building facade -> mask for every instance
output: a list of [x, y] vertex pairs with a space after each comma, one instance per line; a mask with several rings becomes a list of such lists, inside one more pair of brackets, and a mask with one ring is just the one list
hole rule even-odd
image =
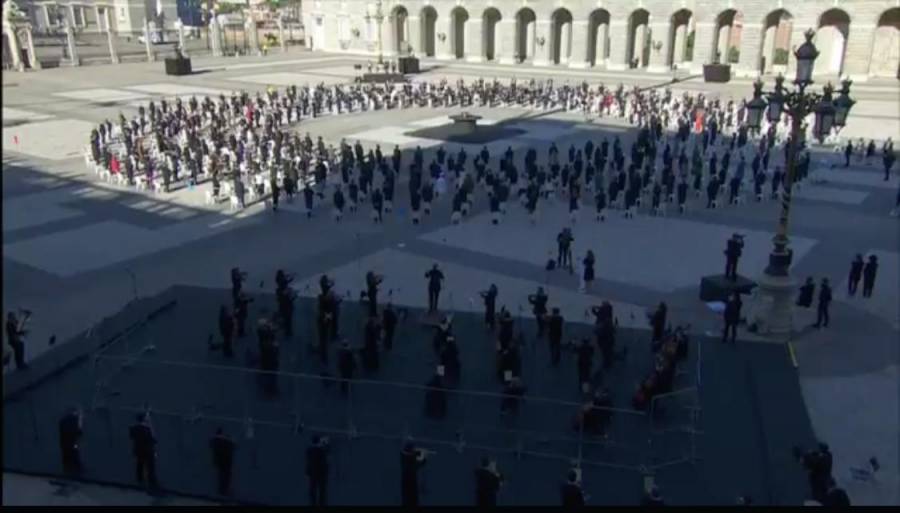
[[136, 35], [142, 33], [145, 19], [154, 23], [158, 18], [156, 12], [162, 12], [163, 25], [170, 29], [178, 16], [178, 7], [175, 0], [19, 0], [18, 3], [23, 11], [28, 13], [33, 28], [37, 33], [60, 31], [67, 21], [75, 30], [99, 32], [110, 30], [115, 34], [126, 35]]
[[808, 29], [816, 31], [815, 42], [820, 51], [815, 70], [818, 75], [845, 75], [859, 81], [873, 76], [900, 77], [900, 0], [661, 0], [304, 0], [302, 8], [308, 46], [315, 50], [377, 56], [380, 42], [382, 55], [389, 57], [410, 54], [444, 60], [619, 70], [639, 67], [650, 72], [668, 72], [676, 68], [700, 72], [704, 63], [729, 62], [737, 76], [755, 76], [760, 73], [791, 72], [794, 65], [792, 49], [801, 44]]

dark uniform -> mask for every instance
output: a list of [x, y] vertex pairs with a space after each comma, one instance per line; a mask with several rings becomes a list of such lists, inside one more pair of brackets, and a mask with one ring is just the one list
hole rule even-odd
[[221, 496], [230, 494], [232, 473], [233, 456], [236, 446], [234, 442], [227, 436], [223, 432], [222, 428], [218, 428], [215, 435], [211, 438], [210, 443], [214, 466], [216, 467], [217, 475], [218, 492]]
[[418, 471], [424, 465], [425, 461], [424, 454], [413, 446], [411, 443], [407, 443], [401, 452], [401, 494], [403, 506], [419, 506]]
[[318, 435], [313, 437], [312, 444], [306, 449], [306, 471], [309, 481], [309, 487], [310, 505], [315, 506], [325, 506], [327, 502], [328, 467], [327, 442], [322, 440]]
[[437, 311], [438, 305], [438, 301], [442, 283], [444, 276], [435, 263], [433, 268], [424, 275], [429, 281], [428, 289], [429, 307], [429, 312], [433, 312]]
[[497, 493], [503, 481], [503, 477], [493, 469], [488, 460], [484, 459], [481, 466], [475, 470], [476, 497], [475, 500], [476, 505], [480, 507], [488, 507], [497, 505]]
[[83, 434], [79, 412], [73, 409], [59, 420], [59, 438], [63, 467], [66, 472], [78, 473], [81, 469], [81, 463], [78, 443]]
[[129, 428], [129, 433], [132, 444], [133, 453], [136, 463], [136, 478], [139, 483], [144, 483], [145, 474], [151, 487], [157, 487], [158, 485], [155, 466], [156, 448], [157, 441], [151, 428], [148, 424], [145, 415], [138, 415], [136, 419], [137, 422]]

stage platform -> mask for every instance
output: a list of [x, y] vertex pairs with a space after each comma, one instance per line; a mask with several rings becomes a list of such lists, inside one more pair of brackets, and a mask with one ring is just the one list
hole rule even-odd
[[[62, 476], [56, 424], [68, 406], [79, 405], [85, 410], [82, 480], [135, 486], [128, 428], [147, 403], [159, 443], [157, 466], [161, 486], [168, 492], [217, 499], [208, 441], [219, 426], [237, 442], [232, 503], [300, 505], [307, 503], [304, 451], [313, 432], [326, 433], [333, 441], [328, 502], [337, 505], [399, 505], [399, 452], [405, 436], [413, 436], [418, 444], [437, 451], [423, 470], [422, 505], [468, 505], [473, 501], [472, 472], [484, 454], [495, 458], [507, 481], [498, 498], [501, 505], [559, 505], [558, 484], [578, 454], [583, 458], [585, 487], [592, 505], [633, 505], [639, 501], [644, 466], [654, 468], [655, 478], [668, 504], [733, 504], [737, 495], [750, 494], [757, 505], [799, 505], [806, 494], [806, 475], [790, 454], [792, 445], [811, 447], [814, 439], [795, 372], [783, 345], [740, 342], [734, 347], [695, 334], [674, 386], [680, 393], [665, 401], [655, 421], [630, 408], [634, 386], [653, 366], [648, 330], [620, 330], [617, 345], [629, 348], [624, 360], [594, 377], [595, 386], [609, 386], [615, 408], [608, 438], [585, 437], [581, 445], [570, 424], [579, 404], [574, 353], [566, 350], [559, 368], [550, 367], [546, 341], [535, 339], [535, 322], [531, 316], [515, 321], [526, 342], [521, 369], [527, 394], [517, 417], [500, 416], [498, 397], [451, 392], [446, 420], [425, 420], [421, 386], [432, 376], [436, 363], [431, 344], [434, 329], [415, 322], [425, 313], [414, 308], [402, 313], [392, 352], [382, 352], [379, 372], [360, 374], [347, 399], [327, 376], [336, 373], [336, 343], [326, 367], [308, 348], [314, 338], [313, 299], [297, 299], [294, 338], [280, 340], [281, 358], [278, 397], [266, 397], [249, 366], [257, 359], [256, 319], [275, 310], [274, 295], [253, 295], [247, 335], [236, 342], [233, 360], [207, 348], [208, 336], [217, 337], [216, 320], [219, 306], [230, 302], [230, 290], [176, 287], [156, 297], [138, 301], [90, 332], [32, 361], [31, 370], [6, 375], [3, 446], [5, 471]], [[452, 326], [461, 350], [462, 378], [458, 391], [500, 392], [494, 369], [495, 346], [480, 314], [454, 313]], [[347, 300], [341, 310], [342, 335], [356, 346], [362, 345], [365, 306]], [[567, 323], [565, 340], [590, 336], [590, 325]], [[684, 409], [691, 402], [700, 409]]]

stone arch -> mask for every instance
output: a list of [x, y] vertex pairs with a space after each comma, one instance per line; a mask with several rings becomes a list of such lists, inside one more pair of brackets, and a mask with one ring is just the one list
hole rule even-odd
[[483, 48], [485, 60], [490, 61], [496, 60], [497, 56], [497, 24], [502, 20], [502, 16], [499, 10], [493, 7], [490, 7], [484, 10], [482, 27], [483, 33]]
[[815, 42], [817, 48], [820, 52], [820, 57], [816, 60], [815, 74], [839, 75], [843, 72], [844, 60], [849, 32], [850, 22], [850, 17], [843, 9], [833, 8], [826, 11], [820, 16], [816, 33]]
[[457, 59], [461, 59], [465, 58], [466, 44], [465, 46], [466, 23], [469, 19], [469, 15], [466, 9], [461, 6], [458, 6], [451, 11], [451, 32], [450, 36], [451, 40], [451, 54]]
[[391, 12], [390, 18], [392, 26], [393, 50], [397, 55], [406, 55], [409, 44], [409, 14], [406, 8], [401, 5], [397, 5]]
[[780, 68], [787, 65], [791, 58], [791, 34], [793, 27], [793, 15], [785, 9], [777, 9], [769, 13], [764, 19], [762, 26], [762, 30], [760, 50], [759, 69], [761, 73], [771, 73], [776, 65]]
[[644, 9], [636, 9], [629, 15], [628, 22], [628, 33], [626, 55], [626, 63], [627, 67], [635, 67], [644, 68], [649, 64], [650, 42], [649, 17], [649, 12]]
[[515, 50], [518, 62], [522, 62], [529, 59], [533, 59], [535, 52], [535, 45], [536, 15], [532, 9], [525, 7], [516, 12], [516, 39]]
[[726, 64], [735, 64], [739, 62], [743, 24], [743, 12], [733, 9], [727, 9], [719, 14], [716, 19], [712, 53], [714, 61]]
[[670, 19], [668, 39], [668, 54], [665, 61], [669, 65], [676, 65], [692, 60], [692, 47], [689, 47], [689, 43], [692, 38], [691, 34], [693, 31], [693, 12], [687, 9], [681, 9], [672, 14]]
[[900, 6], [886, 10], [879, 16], [873, 39], [873, 47], [870, 61], [869, 74], [874, 76], [900, 78]]
[[431, 6], [425, 6], [420, 12], [420, 25], [421, 23], [420, 35], [421, 39], [420, 44], [421, 52], [428, 57], [434, 57], [436, 52], [436, 45], [435, 41], [436, 37], [436, 24], [438, 17], [437, 11]]
[[610, 53], [609, 40], [609, 30], [611, 17], [609, 11], [602, 9], [596, 9], [590, 13], [588, 25], [587, 58], [589, 66], [593, 67], [605, 63], [608, 58]]
[[572, 50], [571, 46], [572, 40], [573, 18], [571, 12], [564, 8], [559, 8], [552, 13], [551, 18], [551, 38], [547, 43], [551, 45], [550, 50], [551, 62], [555, 64], [568, 63], [571, 56]]

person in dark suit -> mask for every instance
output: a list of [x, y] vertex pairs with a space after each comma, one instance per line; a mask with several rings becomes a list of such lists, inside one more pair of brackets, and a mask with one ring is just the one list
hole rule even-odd
[[829, 477], [828, 484], [828, 488], [825, 494], [823, 506], [830, 507], [838, 507], [849, 508], [851, 505], [849, 497], [843, 489], [838, 487], [834, 479]]
[[340, 386], [341, 394], [346, 396], [349, 391], [349, 382], [353, 377], [356, 367], [356, 361], [352, 350], [350, 346], [349, 342], [345, 341], [339, 351], [338, 358], [338, 368], [341, 379]]
[[851, 264], [851, 267], [848, 279], [848, 295], [853, 296], [856, 292], [863, 273], [864, 261], [861, 254], [857, 254]]
[[495, 327], [496, 299], [498, 294], [498, 290], [496, 284], [491, 284], [488, 290], [480, 292], [480, 294], [484, 301], [485, 307], [485, 323], [489, 330], [493, 331]]
[[805, 308], [809, 308], [811, 305], [814, 297], [815, 285], [812, 277], [808, 277], [804, 285], [800, 287], [800, 289], [796, 305]]
[[726, 257], [726, 267], [725, 276], [733, 281], [737, 281], [737, 267], [740, 256], [741, 256], [744, 243], [743, 237], [738, 234], [734, 234], [727, 242], [725, 253]]
[[871, 297], [878, 266], [877, 256], [873, 255], [870, 255], [868, 261], [865, 265], [863, 271], [863, 297]]
[[66, 473], [76, 473], [80, 472], [82, 467], [78, 445], [83, 433], [82, 426], [82, 420], [80, 411], [77, 407], [73, 407], [59, 420], [59, 438], [63, 468]]
[[152, 489], [158, 487], [155, 465], [157, 440], [149, 423], [149, 415], [145, 413], [136, 415], [136, 423], [129, 428], [129, 434], [132, 444], [132, 450], [136, 463], [136, 478], [139, 483], [144, 484], [145, 475]]
[[579, 471], [575, 469], [571, 469], [568, 473], [566, 482], [560, 486], [562, 507], [583, 507], [585, 504], [585, 497], [581, 485]]
[[548, 321], [548, 335], [550, 346], [551, 358], [551, 362], [554, 367], [558, 365], [561, 357], [561, 346], [563, 335], [564, 318], [561, 316], [559, 307], [554, 307]]
[[667, 313], [667, 306], [665, 302], [661, 302], [658, 306], [656, 310], [652, 315], [650, 319], [650, 323], [652, 327], [652, 342], [655, 343], [661, 342], [666, 325]]
[[419, 471], [424, 465], [426, 461], [426, 451], [415, 447], [411, 442], [406, 442], [401, 452], [401, 490], [402, 506], [415, 507], [419, 505], [419, 494], [418, 477]]
[[536, 293], [528, 296], [528, 301], [532, 306], [532, 310], [535, 316], [537, 324], [537, 338], [543, 337], [546, 323], [545, 318], [547, 311], [547, 307], [548, 297], [543, 288], [539, 286]]
[[383, 341], [384, 350], [388, 351], [392, 349], [393, 341], [398, 321], [398, 315], [389, 302], [382, 311], [382, 319], [381, 323], [384, 332]]
[[496, 469], [496, 463], [485, 456], [481, 461], [481, 466], [475, 470], [475, 484], [476, 488], [475, 497], [475, 505], [481, 507], [491, 507], [497, 505], [497, 493], [504, 480], [502, 474]]
[[577, 364], [579, 384], [579, 390], [582, 390], [585, 384], [589, 384], [591, 380], [593, 367], [593, 358], [594, 350], [590, 343], [589, 339], [585, 338], [577, 350]]
[[329, 469], [328, 460], [328, 456], [329, 438], [317, 435], [313, 435], [311, 444], [306, 451], [306, 475], [308, 475], [310, 504], [312, 506], [327, 506], [327, 495], [328, 473]]
[[[233, 350], [234, 322], [233, 316], [226, 306], [222, 305], [220, 309], [218, 322], [219, 326], [219, 330], [223, 340], [221, 347], [223, 351], [223, 355], [228, 358], [233, 357]], [[211, 350], [218, 347], [211, 346]]]
[[444, 367], [440, 366], [435, 374], [426, 384], [427, 389], [425, 394], [424, 411], [426, 416], [430, 418], [439, 420], [445, 418], [447, 413], [447, 394], [443, 379]]
[[819, 295], [818, 299], [817, 318], [816, 328], [823, 327], [827, 327], [829, 322], [829, 307], [832, 300], [832, 291], [827, 278], [823, 278], [820, 287]]
[[218, 427], [215, 434], [210, 441], [210, 446], [212, 454], [213, 462], [217, 472], [217, 490], [220, 495], [229, 495], [231, 488], [233, 457], [236, 446], [234, 441], [226, 435], [221, 427]]
[[428, 289], [428, 294], [429, 304], [428, 311], [429, 313], [437, 311], [440, 291], [442, 286], [442, 282], [444, 279], [444, 275], [439, 269], [437, 264], [434, 264], [431, 270], [428, 271], [425, 275], [429, 282]]
[[729, 331], [731, 331], [731, 342], [735, 344], [736, 338], [737, 326], [740, 320], [742, 303], [739, 292], [735, 292], [730, 300], [726, 304], [724, 312], [724, 317], [725, 327], [723, 332], [722, 343], [727, 342]]

